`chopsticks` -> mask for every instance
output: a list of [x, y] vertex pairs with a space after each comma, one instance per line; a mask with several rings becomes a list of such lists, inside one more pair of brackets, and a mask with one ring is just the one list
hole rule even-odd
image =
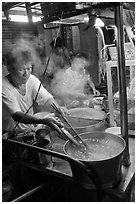
[[84, 142], [78, 134], [74, 128], [70, 123], [65, 116], [62, 116], [64, 115], [60, 112], [55, 104], [50, 105], [52, 106], [54, 110], [58, 112], [61, 116], [71, 129], [76, 135], [80, 140], [85, 147], [89, 149], [88, 145], [86, 145], [88, 144]]
[[61, 128], [61, 132], [73, 143], [79, 148], [81, 145], [68, 131], [64, 128]]

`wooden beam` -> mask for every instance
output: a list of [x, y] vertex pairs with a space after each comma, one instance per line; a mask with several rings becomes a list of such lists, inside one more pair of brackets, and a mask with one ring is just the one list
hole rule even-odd
[[34, 2], [30, 3], [30, 6], [32, 6], [42, 3], [40, 2]]
[[[63, 19], [75, 16], [80, 15], [86, 13], [87, 13], [87, 9], [84, 9], [80, 10], [75, 10], [68, 12], [67, 12], [62, 15], [62, 19]], [[42, 20], [43, 25], [44, 24], [49, 22], [53, 22], [54, 21], [59, 20], [61, 14], [58, 16], [44, 16]]]
[[16, 7], [24, 3], [20, 2], [16, 3], [14, 2], [12, 2], [10, 3], [3, 3], [2, 6], [2, 11], [8, 10], [12, 8]]

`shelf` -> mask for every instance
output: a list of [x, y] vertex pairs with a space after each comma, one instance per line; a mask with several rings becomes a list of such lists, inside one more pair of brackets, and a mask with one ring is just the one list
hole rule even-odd
[[[113, 99], [112, 83], [112, 78], [111, 69], [115, 67], [118, 67], [118, 62], [116, 61], [107, 61], [106, 64], [107, 77], [107, 81], [108, 97], [109, 106], [110, 118], [110, 125], [112, 126], [116, 126], [116, 124], [114, 120], [114, 114]], [[130, 82], [135, 76], [135, 60], [126, 60], [125, 62], [125, 66], [129, 66], [130, 68]]]

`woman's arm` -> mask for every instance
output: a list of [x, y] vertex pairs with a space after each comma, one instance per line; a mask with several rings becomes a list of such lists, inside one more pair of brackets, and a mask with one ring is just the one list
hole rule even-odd
[[51, 116], [51, 115], [41, 119], [42, 118], [38, 118], [32, 115], [26, 114], [20, 111], [16, 112], [11, 116], [13, 119], [14, 120], [17, 122], [27, 124], [44, 124], [48, 126], [52, 129], [56, 130], [56, 131], [60, 132], [60, 128], [64, 126], [60, 120], [60, 119], [54, 116]]
[[94, 84], [92, 80], [89, 78], [88, 81], [89, 86], [91, 87], [93, 91], [93, 95], [95, 96], [99, 96], [100, 94], [101, 93], [97, 90], [96, 89]]

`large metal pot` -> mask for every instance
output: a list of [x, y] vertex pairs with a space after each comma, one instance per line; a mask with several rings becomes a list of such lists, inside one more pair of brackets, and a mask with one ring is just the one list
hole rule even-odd
[[[103, 188], [110, 188], [112, 187], [120, 181], [121, 177], [121, 168], [123, 151], [124, 151], [126, 144], [123, 138], [119, 136], [104, 132], [90, 132], [86, 133], [80, 134], [81, 138], [85, 141], [86, 141], [89, 146], [91, 150], [90, 154], [85, 156], [83, 152], [79, 152], [79, 150], [69, 141], [66, 142], [64, 146], [64, 151], [67, 155], [76, 160], [79, 160], [86, 164], [87, 166], [91, 171], [94, 182], [98, 182], [96, 183]], [[86, 186], [89, 186], [95, 188], [94, 184], [92, 183], [91, 179], [88, 178], [88, 176], [83, 174], [83, 172], [79, 171], [75, 172], [75, 168], [73, 173], [74, 175], [76, 180]]]
[[[103, 131], [105, 130], [106, 120], [106, 116], [105, 112], [97, 110], [96, 110], [93, 108], [73, 108], [68, 110], [69, 114], [69, 115], [66, 114], [65, 116], [73, 127], [74, 127], [78, 134], [87, 132], [98, 131]], [[58, 143], [58, 140], [61, 141], [61, 136], [59, 137], [57, 132], [53, 131], [51, 134], [52, 140], [53, 141], [57, 143]], [[40, 118], [42, 118], [49, 114], [50, 113], [45, 112], [41, 112], [34, 115]], [[73, 135], [74, 135], [74, 133], [69, 126], [65, 123], [63, 119], [61, 117], [61, 119], [64, 124], [66, 129]], [[62, 139], [67, 140], [67, 138], [63, 136]]]
[[[106, 115], [103, 111], [99, 111], [92, 108], [73, 108], [68, 110], [69, 114], [69, 115], [66, 114], [65, 116], [73, 127], [74, 127], [78, 134], [95, 131], [104, 131], [106, 122]], [[58, 152], [63, 152], [63, 146], [67, 140], [68, 138], [63, 135], [62, 136], [60, 135], [55, 131], [51, 131], [50, 134], [50, 138], [53, 145], [53, 150], [60, 151]], [[44, 112], [40, 112], [34, 115], [40, 118], [42, 118], [49, 114], [50, 113]], [[63, 119], [61, 117], [62, 122], [63, 122], [66, 129], [73, 135], [74, 135], [74, 133], [69, 126], [65, 123]]]
[[[84, 133], [87, 132], [100, 131], [104, 131], [106, 122], [106, 116], [105, 112], [97, 110], [93, 108], [74, 108], [69, 110], [69, 115], [66, 115], [66, 117], [72, 126], [74, 127], [78, 134]], [[65, 126], [72, 135], [74, 135], [74, 133], [71, 129], [66, 123]]]

